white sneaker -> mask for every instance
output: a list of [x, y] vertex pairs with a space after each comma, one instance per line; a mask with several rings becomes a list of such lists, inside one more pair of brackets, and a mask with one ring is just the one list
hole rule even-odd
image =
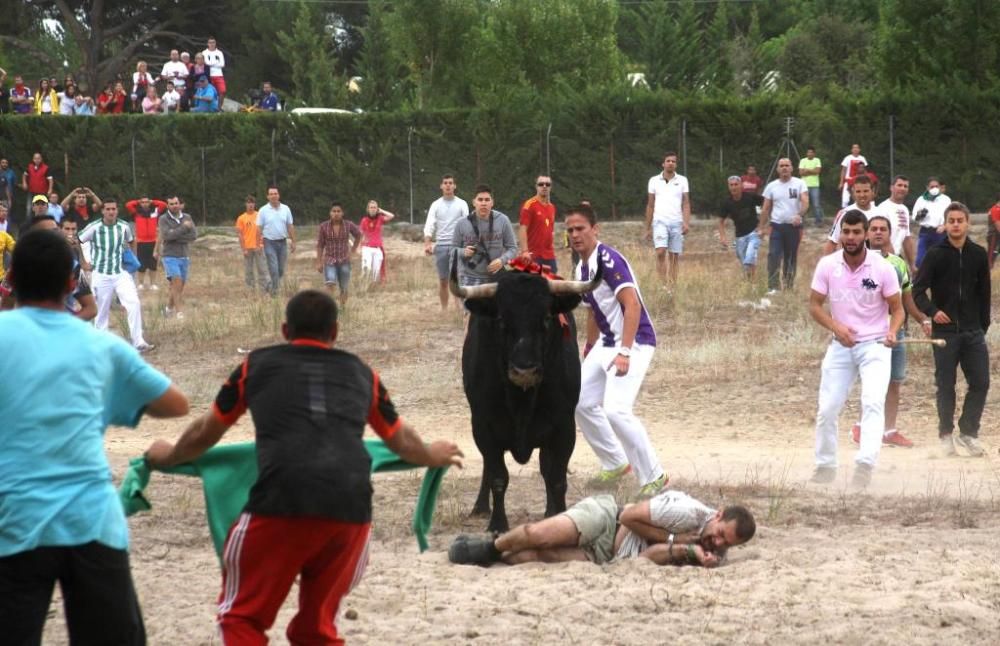
[[168, 318], [174, 315], [174, 309], [168, 306], [164, 306], [163, 310], [164, 316]]
[[155, 284], [151, 284], [149, 288], [152, 291], [157, 291], [159, 290], [158, 286], [154, 283]]
[[769, 289], [766, 293], [766, 295], [771, 296], [779, 294], [779, 290], [775, 289]]
[[957, 455], [952, 434], [940, 437], [941, 456], [945, 457], [949, 457]]
[[184, 319], [184, 315], [182, 311], [178, 311], [175, 318], [179, 320], [180, 320]]
[[137, 290], [140, 291], [144, 291], [145, 289], [145, 287], [143, 283], [139, 283], [137, 287]]
[[985, 452], [978, 438], [963, 434], [960, 434], [954, 438], [954, 444], [966, 450], [971, 457], [978, 457], [983, 456]]
[[154, 344], [146, 343], [136, 346], [136, 348], [140, 354], [143, 354], [154, 350], [156, 346]]

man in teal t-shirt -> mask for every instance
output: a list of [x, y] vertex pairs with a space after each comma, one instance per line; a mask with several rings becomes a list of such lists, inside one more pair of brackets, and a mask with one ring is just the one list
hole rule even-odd
[[813, 208], [814, 224], [822, 227], [824, 215], [822, 209], [820, 195], [820, 177], [822, 169], [821, 161], [816, 155], [816, 150], [812, 147], [808, 147], [806, 157], [800, 160], [799, 165], [799, 173], [805, 184], [808, 189], [810, 206]]
[[144, 413], [163, 418], [187, 414], [187, 400], [168, 378], [144, 362], [136, 350], [117, 337], [95, 329], [66, 312], [64, 300], [74, 288], [73, 255], [63, 234], [38, 229], [23, 236], [14, 252], [10, 272], [20, 308], [0, 314], [0, 338], [18, 339], [0, 351], [0, 373], [10, 378], [12, 387], [0, 389], [0, 538], [0, 621], [4, 644], [40, 644], [55, 582], [61, 586], [71, 643], [145, 644], [145, 632], [129, 569], [127, 527], [103, 447], [103, 435], [109, 424], [135, 427]]

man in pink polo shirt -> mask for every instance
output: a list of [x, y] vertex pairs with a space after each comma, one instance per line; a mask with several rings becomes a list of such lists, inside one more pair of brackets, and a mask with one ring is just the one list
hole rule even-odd
[[[877, 253], [869, 253], [865, 246], [868, 220], [860, 210], [850, 210], [840, 220], [840, 236], [841, 250], [821, 258], [816, 268], [811, 287], [810, 314], [815, 321], [834, 334], [823, 360], [816, 426], [816, 468], [811, 481], [822, 484], [834, 481], [837, 473], [837, 424], [839, 415], [855, 380], [860, 374], [862, 412], [859, 450], [856, 455], [852, 486], [861, 489], [868, 485], [879, 454], [884, 426], [884, 404], [891, 373], [891, 351], [904, 318], [898, 278], [892, 265]], [[829, 314], [822, 306], [827, 299], [830, 303]]]

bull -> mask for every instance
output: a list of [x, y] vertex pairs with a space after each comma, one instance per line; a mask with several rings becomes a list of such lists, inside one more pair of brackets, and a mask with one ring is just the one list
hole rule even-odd
[[[546, 490], [546, 518], [566, 510], [567, 469], [576, 441], [574, 413], [580, 392], [581, 374], [575, 322], [570, 312], [581, 302], [582, 295], [596, 288], [601, 281], [600, 264], [597, 275], [590, 281], [548, 280], [540, 274], [505, 270], [494, 284], [460, 287], [457, 281], [457, 264], [453, 259], [450, 281], [451, 294], [464, 299], [470, 316], [462, 357], [463, 385], [470, 408], [473, 438], [483, 458], [482, 482], [472, 514], [490, 515], [488, 532], [501, 532], [509, 530], [504, 501], [509, 479], [504, 453], [509, 452], [519, 464], [526, 464], [538, 447], [540, 467]], [[490, 492], [494, 504], [490, 513]]]

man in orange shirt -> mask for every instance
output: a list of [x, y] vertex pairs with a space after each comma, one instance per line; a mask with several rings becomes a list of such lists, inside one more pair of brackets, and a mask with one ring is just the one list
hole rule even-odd
[[155, 292], [159, 289], [155, 279], [158, 261], [155, 252], [158, 231], [159, 217], [167, 211], [166, 201], [151, 199], [145, 194], [138, 199], [125, 202], [126, 211], [133, 217], [134, 230], [137, 246], [137, 256], [140, 263], [140, 267], [137, 272], [136, 281], [138, 290], [145, 290], [144, 278], [149, 271], [149, 289]]
[[267, 271], [263, 249], [263, 241], [260, 229], [257, 224], [257, 209], [254, 195], [248, 195], [245, 202], [245, 210], [236, 220], [235, 227], [238, 233], [245, 266], [245, 280], [247, 287], [253, 289], [256, 275], [256, 282], [262, 292], [267, 292], [269, 287], [269, 275]]
[[518, 232], [518, 238], [522, 256], [525, 260], [534, 261], [551, 269], [552, 273], [557, 273], [557, 265], [553, 241], [556, 207], [550, 200], [552, 181], [548, 175], [539, 175], [536, 180], [536, 195], [524, 202], [521, 208]]

